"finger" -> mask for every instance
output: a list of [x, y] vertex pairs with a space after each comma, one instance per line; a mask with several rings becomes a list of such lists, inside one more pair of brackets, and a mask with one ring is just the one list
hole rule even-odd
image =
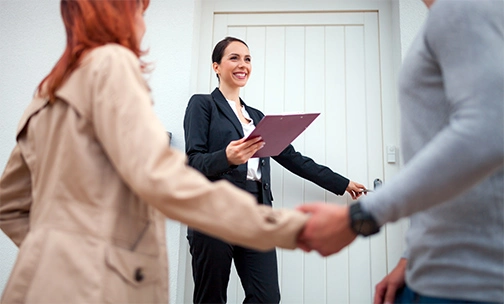
[[312, 249], [304, 242], [300, 241], [297, 242], [297, 247], [306, 252], [311, 252]]
[[296, 210], [306, 213], [312, 213], [317, 210], [317, 205], [315, 204], [303, 204], [305, 205], [300, 205], [296, 207]]
[[242, 139], [232, 141], [231, 140], [230, 145], [235, 145], [233, 146], [239, 145], [245, 142], [246, 140], [246, 138], [240, 138]]
[[385, 297], [384, 299], [384, 303], [390, 303], [390, 304], [394, 303], [397, 287], [395, 284], [388, 284], [386, 291]]
[[254, 156], [257, 151], [261, 149], [261, 148], [265, 145], [260, 143], [258, 144], [257, 144], [252, 147], [247, 148], [243, 153], [244, 153], [242, 157], [244, 162], [248, 161], [248, 160]]
[[351, 194], [352, 199], [354, 199], [355, 201], [356, 195], [355, 197], [355, 193], [352, 189], [351, 191], [349, 191], [350, 196]]
[[340, 251], [342, 249], [340, 248], [335, 247], [333, 248], [329, 248], [323, 247], [318, 250], [319, 254], [324, 257], [327, 257]]
[[249, 149], [252, 149], [254, 154], [257, 150], [260, 150], [265, 144], [265, 142], [263, 141], [259, 141], [254, 144], [250, 146], [249, 145]]
[[373, 301], [373, 304], [382, 304], [384, 299], [384, 297], [386, 290], [386, 286], [387, 286], [384, 282], [385, 279], [376, 285], [375, 289], [375, 293]]
[[355, 184], [352, 188], [354, 191], [359, 192], [364, 188], [356, 185]]
[[354, 181], [354, 185], [358, 188], [361, 189], [365, 189], [365, 186], [359, 183], [355, 182]]
[[262, 137], [258, 136], [259, 137], [256, 137], [249, 139], [245, 141], [245, 139], [243, 139], [244, 141], [242, 142], [248, 145], [251, 146], [261, 141], [262, 141]]
[[240, 149], [242, 149], [243, 153], [250, 158], [250, 157], [263, 147], [265, 144], [265, 142], [260, 140], [260, 141], [252, 143], [249, 141], [246, 142], [242, 144], [239, 148]]

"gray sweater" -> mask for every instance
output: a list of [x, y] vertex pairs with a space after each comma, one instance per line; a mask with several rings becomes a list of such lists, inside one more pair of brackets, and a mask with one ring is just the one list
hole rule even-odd
[[504, 61], [504, 2], [500, 0], [437, 0], [431, 8], [426, 23], [418, 35], [404, 60], [399, 83], [399, 99], [401, 110], [401, 145], [405, 164], [401, 172], [371, 195], [361, 199], [362, 207], [374, 215], [380, 225], [410, 216], [411, 225], [407, 235], [407, 264], [406, 279], [408, 286], [415, 291], [428, 296], [483, 301], [504, 302]]

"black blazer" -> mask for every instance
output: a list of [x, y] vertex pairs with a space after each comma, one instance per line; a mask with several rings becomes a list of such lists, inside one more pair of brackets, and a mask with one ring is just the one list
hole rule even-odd
[[[211, 94], [195, 94], [191, 98], [186, 109], [184, 120], [185, 144], [190, 166], [194, 167], [205, 175], [210, 181], [225, 179], [243, 190], [247, 174], [247, 164], [235, 165], [229, 165], [225, 151], [226, 147], [231, 141], [240, 139], [244, 137], [243, 129], [239, 120], [227, 101], [217, 87]], [[313, 182], [321, 187], [338, 195], [343, 195], [349, 183], [348, 179], [334, 172], [326, 166], [319, 165], [309, 158], [302, 155], [290, 145], [278, 155], [272, 158], [285, 168], [297, 175]], [[263, 189], [263, 203], [271, 206], [273, 199], [271, 190], [270, 157], [260, 159], [259, 163], [261, 168], [261, 178]], [[256, 109], [248, 106], [240, 99], [256, 126], [263, 117], [263, 113]]]

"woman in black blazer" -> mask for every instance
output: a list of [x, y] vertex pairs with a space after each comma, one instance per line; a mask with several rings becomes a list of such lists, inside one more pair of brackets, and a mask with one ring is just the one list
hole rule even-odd
[[[190, 166], [194, 167], [212, 181], [224, 179], [256, 196], [259, 203], [271, 206], [273, 200], [270, 179], [270, 158], [250, 158], [254, 153], [263, 146], [263, 142], [258, 138], [247, 141], [245, 139], [264, 116], [262, 112], [246, 105], [239, 97], [240, 88], [246, 84], [251, 71], [251, 59], [247, 45], [237, 38], [227, 37], [215, 46], [212, 57], [214, 70], [219, 80], [219, 87], [210, 94], [197, 94], [192, 96], [188, 104], [184, 119], [185, 143]], [[189, 228], [188, 237], [192, 259], [193, 278], [195, 285], [193, 303], [227, 303], [227, 287], [233, 258], [246, 296], [244, 303], [278, 303], [280, 299], [277, 269], [276, 251], [261, 252], [229, 244]], [[365, 187], [342, 176], [302, 155], [290, 145], [280, 154], [272, 158], [291, 172], [315, 183], [325, 189], [341, 196], [346, 190], [354, 199], [360, 196]]]

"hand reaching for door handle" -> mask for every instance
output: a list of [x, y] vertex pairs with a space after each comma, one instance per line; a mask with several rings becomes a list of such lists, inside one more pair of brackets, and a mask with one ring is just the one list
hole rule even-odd
[[362, 194], [367, 192], [367, 189], [361, 184], [353, 181], [349, 181], [349, 183], [346, 189], [346, 190], [351, 196], [354, 200], [360, 197]]

